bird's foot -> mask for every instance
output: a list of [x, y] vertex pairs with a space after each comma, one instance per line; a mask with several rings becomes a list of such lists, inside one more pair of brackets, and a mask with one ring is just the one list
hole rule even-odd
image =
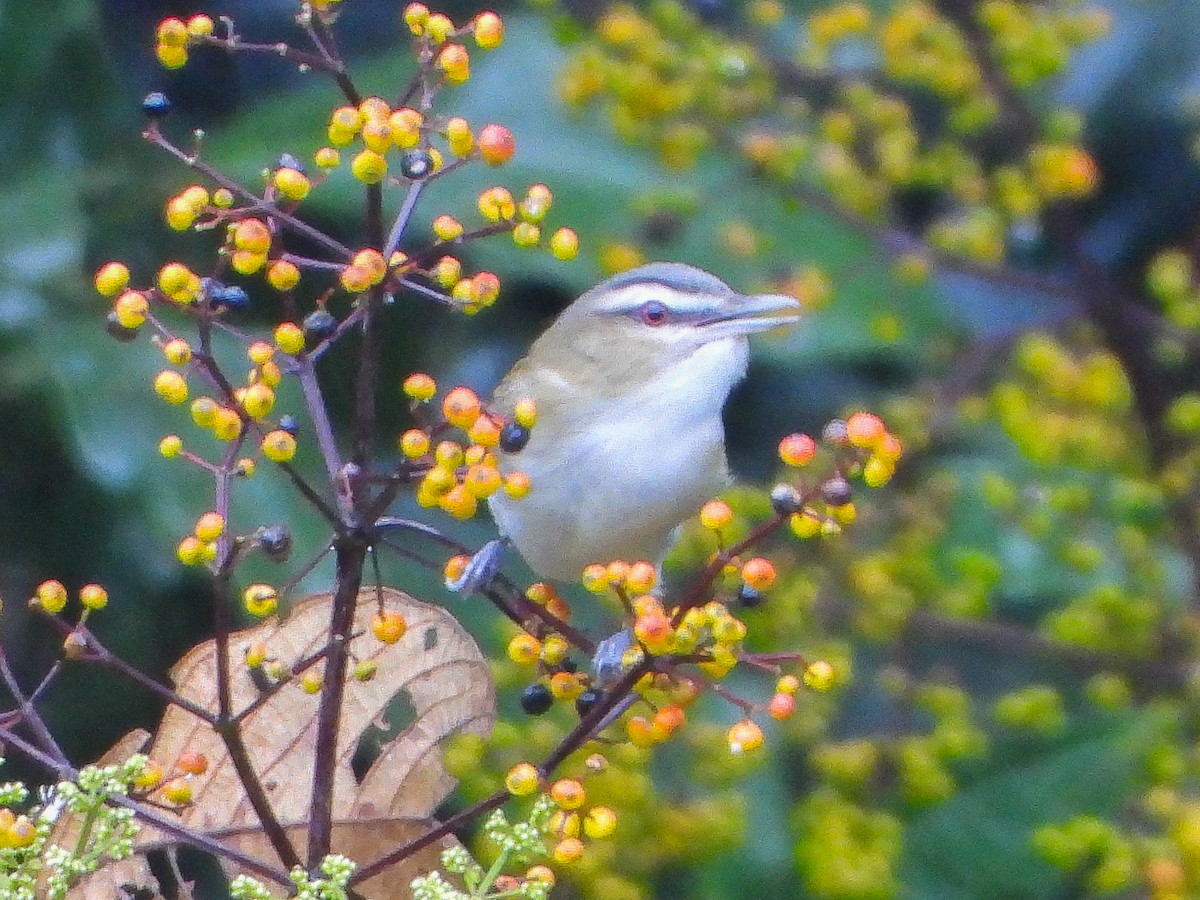
[[467, 595], [484, 590], [500, 571], [509, 541], [505, 537], [487, 542], [469, 560], [462, 573], [457, 579], [446, 579], [446, 587], [453, 592]]

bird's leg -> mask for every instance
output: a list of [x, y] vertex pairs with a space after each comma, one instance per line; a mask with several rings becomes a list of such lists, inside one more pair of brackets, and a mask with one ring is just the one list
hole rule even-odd
[[507, 548], [511, 542], [506, 536], [487, 542], [471, 557], [460, 576], [454, 580], [447, 579], [445, 587], [454, 592], [469, 595], [487, 587], [500, 571]]

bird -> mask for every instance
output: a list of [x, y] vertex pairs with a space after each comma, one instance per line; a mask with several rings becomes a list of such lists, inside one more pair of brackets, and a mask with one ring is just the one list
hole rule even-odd
[[540, 336], [494, 390], [492, 408], [511, 411], [525, 397], [536, 402], [537, 420], [520, 451], [500, 454], [501, 473], [524, 472], [533, 487], [518, 501], [499, 492], [489, 497], [489, 508], [502, 537], [463, 580], [477, 583], [481, 574], [496, 571], [496, 549], [511, 543], [540, 578], [575, 581], [588, 564], [643, 560], [661, 565], [680, 524], [730, 483], [721, 410], [735, 385], [745, 377], [749, 357], [748, 335], [798, 322], [800, 303], [788, 295], [738, 293], [715, 275], [681, 262], [653, 262], [617, 274], [580, 295]]

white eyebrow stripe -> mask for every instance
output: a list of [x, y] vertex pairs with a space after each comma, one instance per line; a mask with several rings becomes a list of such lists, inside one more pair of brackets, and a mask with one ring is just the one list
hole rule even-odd
[[651, 282], [630, 285], [616, 290], [597, 307], [597, 311], [613, 313], [626, 313], [634, 311], [649, 301], [659, 301], [669, 308], [673, 314], [686, 316], [712, 312], [712, 298], [707, 295], [679, 291], [667, 285]]

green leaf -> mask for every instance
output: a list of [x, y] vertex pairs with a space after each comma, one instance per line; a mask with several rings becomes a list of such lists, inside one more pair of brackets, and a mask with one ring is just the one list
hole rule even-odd
[[998, 763], [993, 772], [968, 783], [954, 798], [913, 819], [906, 829], [902, 873], [906, 897], [923, 900], [958, 900], [962, 898], [1019, 898], [1029, 900], [1059, 896], [1066, 877], [1036, 855], [1030, 841], [1033, 830], [1043, 824], [1064, 821], [1084, 812], [1106, 817], [1118, 813], [1145, 778], [1141, 763], [1149, 750], [1172, 731], [1178, 716], [1164, 709], [1148, 709], [1083, 727], [1042, 754]]

